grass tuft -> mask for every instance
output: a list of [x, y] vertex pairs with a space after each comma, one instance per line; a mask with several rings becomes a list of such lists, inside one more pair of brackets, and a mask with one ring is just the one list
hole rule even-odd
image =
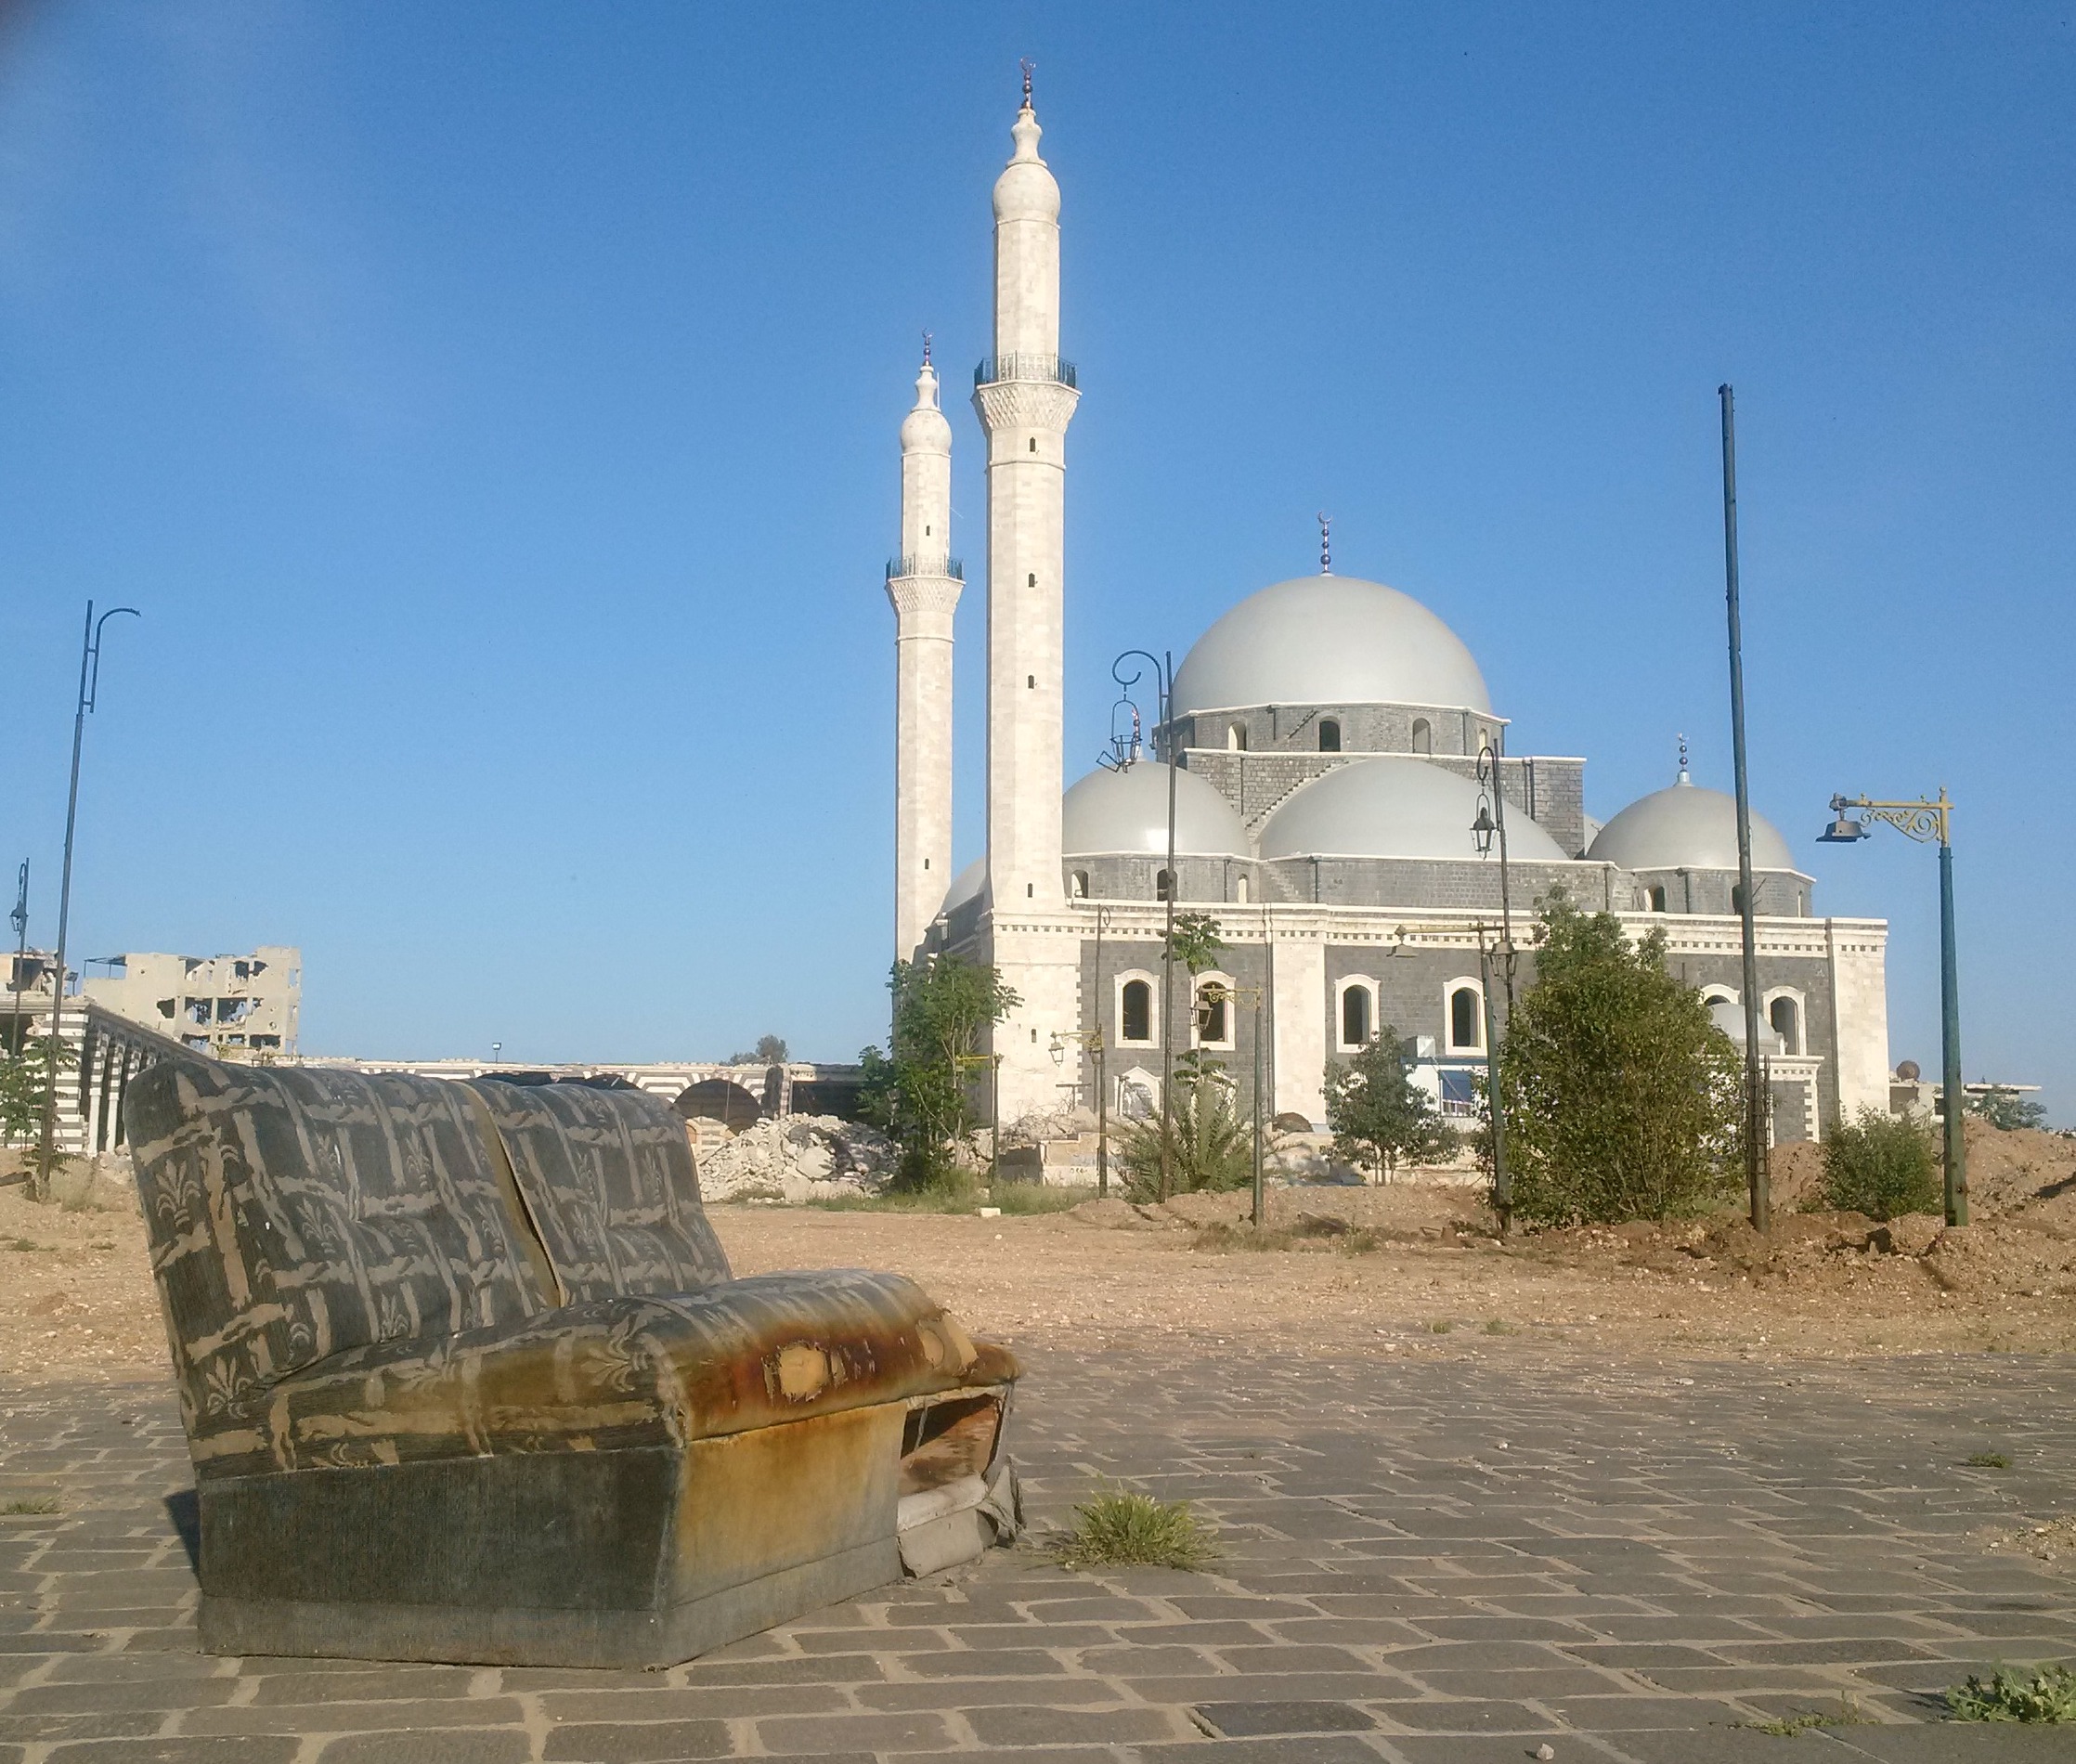
[[1431, 1321], [1427, 1327], [1430, 1332], [1436, 1334], [1445, 1334], [1450, 1332], [1455, 1327], [1451, 1319], [1438, 1318]]
[[17, 1237], [7, 1240], [5, 1246], [8, 1251], [23, 1252], [33, 1252], [45, 1248], [26, 1238]]
[[1218, 1554], [1209, 1531], [1187, 1501], [1162, 1501], [1145, 1494], [1119, 1490], [1102, 1493], [1075, 1508], [1078, 1524], [1057, 1553], [1061, 1566], [1070, 1569], [1100, 1565], [1148, 1564], [1191, 1571], [1200, 1569]]
[[1495, 1317], [1487, 1321], [1484, 1331], [1489, 1335], [1509, 1335], [1518, 1332], [1513, 1327], [1501, 1318]]
[[1849, 1697], [1842, 1695], [1836, 1711], [1812, 1710], [1796, 1710], [1769, 1720], [1735, 1724], [1778, 1737], [1794, 1737], [1807, 1732], [1836, 1727], [1873, 1724]]
[[2076, 1725], [2076, 1669], [2062, 1666], [1999, 1667], [1987, 1682], [1973, 1674], [1961, 1685], [1949, 1689], [1944, 1696], [1953, 1719], [1964, 1721]]
[[1966, 1467], [2005, 1470], [2012, 1468], [2012, 1460], [2008, 1454], [2003, 1452], [1991, 1451], [1973, 1454], [1965, 1460]]
[[60, 1511], [60, 1503], [56, 1497], [31, 1497], [0, 1501], [0, 1516], [27, 1516], [55, 1514]]

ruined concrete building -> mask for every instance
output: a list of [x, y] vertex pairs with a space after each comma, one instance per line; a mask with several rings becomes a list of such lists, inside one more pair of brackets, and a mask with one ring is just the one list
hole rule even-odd
[[132, 1021], [221, 1059], [264, 1061], [297, 1052], [301, 986], [300, 949], [292, 946], [262, 946], [248, 954], [201, 957], [158, 953], [139, 953], [90, 960], [87, 968], [106, 971], [86, 977], [82, 989], [88, 999]]

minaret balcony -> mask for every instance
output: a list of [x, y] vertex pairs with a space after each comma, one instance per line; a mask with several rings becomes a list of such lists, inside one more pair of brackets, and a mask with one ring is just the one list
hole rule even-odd
[[1078, 390], [1075, 364], [1058, 356], [1032, 353], [1013, 353], [983, 358], [976, 368], [974, 384], [978, 388], [1007, 383], [1055, 383]]
[[963, 560], [941, 554], [899, 555], [889, 559], [886, 567], [886, 579], [891, 581], [900, 578], [923, 577], [948, 577], [964, 582]]

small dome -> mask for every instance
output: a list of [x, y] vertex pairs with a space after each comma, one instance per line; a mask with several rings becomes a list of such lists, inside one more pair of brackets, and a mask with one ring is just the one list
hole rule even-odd
[[[1260, 849], [1265, 859], [1312, 855], [1479, 861], [1472, 832], [1481, 791], [1473, 780], [1414, 758], [1383, 756], [1342, 763], [1301, 787], [1273, 812], [1263, 830]], [[1544, 829], [1517, 809], [1507, 820], [1510, 861], [1561, 862], [1567, 856]]]
[[[1735, 871], [1738, 867], [1735, 800], [1731, 795], [1692, 785], [1683, 772], [1675, 785], [1641, 798], [1614, 816], [1593, 839], [1587, 854], [1590, 861], [1610, 863], [1631, 872], [1685, 869]], [[1772, 825], [1755, 813], [1751, 818], [1752, 863], [1755, 870], [1795, 871], [1797, 867], [1786, 843]]]
[[1488, 688], [1469, 649], [1435, 614], [1401, 590], [1357, 577], [1323, 574], [1275, 583], [1230, 608], [1198, 640], [1177, 671], [1173, 702], [1177, 714], [1254, 706], [1387, 704], [1460, 707], [1490, 714]]
[[[1144, 760], [1117, 772], [1102, 768], [1078, 781], [1064, 794], [1062, 852], [1073, 856], [1123, 853], [1165, 857], [1167, 847], [1168, 767]], [[1243, 824], [1224, 797], [1210, 783], [1182, 768], [1175, 772], [1175, 850], [1178, 855], [1248, 858], [1251, 854]]]

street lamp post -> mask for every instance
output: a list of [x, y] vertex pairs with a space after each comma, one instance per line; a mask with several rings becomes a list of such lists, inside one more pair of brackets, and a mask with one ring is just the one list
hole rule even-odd
[[1509, 1017], [1514, 1003], [1515, 958], [1511, 918], [1511, 887], [1503, 790], [1499, 771], [1501, 753], [1492, 741], [1481, 743], [1475, 778], [1481, 788], [1477, 815], [1471, 829], [1480, 858], [1490, 855], [1496, 836], [1499, 849], [1501, 915], [1499, 950]]
[[45, 1200], [54, 1165], [58, 1085], [57, 1060], [61, 1040], [61, 1014], [64, 1003], [70, 892], [84, 720], [96, 705], [102, 629], [110, 618], [123, 615], [141, 616], [136, 609], [124, 606], [108, 610], [97, 620], [91, 600], [86, 606], [79, 689], [76, 704], [62, 867], [46, 1094], [45, 1099], [41, 1153], [35, 1175], [36, 1199]]
[[1108, 1197], [1109, 1191], [1108, 1122], [1108, 1097], [1105, 1035], [1101, 1024], [1091, 1029], [1053, 1031], [1049, 1049], [1057, 1064], [1062, 1064], [1068, 1045], [1078, 1045], [1092, 1054], [1094, 1062], [1094, 1087], [1096, 1092], [1098, 1135], [1097, 1155], [1098, 1198]]
[[19, 1059], [27, 1049], [21, 1024], [21, 992], [26, 965], [26, 933], [28, 922], [28, 901], [31, 868], [29, 861], [24, 859], [19, 867], [17, 901], [10, 914], [10, 920], [17, 933], [18, 950], [12, 979], [13, 1007], [9, 1044], [11, 1056]]
[[[1143, 669], [1124, 677], [1122, 668], [1129, 660], [1141, 659], [1155, 670], [1159, 705], [1156, 726], [1168, 772], [1167, 790], [1165, 927], [1162, 955], [1161, 1059], [1162, 1063], [1159, 1200], [1163, 1203], [1169, 1199], [1172, 1184], [1173, 977], [1175, 905], [1179, 888], [1175, 847], [1177, 745], [1172, 720], [1173, 661], [1170, 652], [1157, 657], [1146, 650], [1124, 651], [1113, 663], [1113, 680], [1127, 693], [1143, 676]], [[1135, 741], [1130, 759], [1121, 755], [1116, 769], [1122, 770], [1137, 757]]]
[[[1870, 837], [1872, 822], [1884, 822], [1919, 843], [1938, 843], [1940, 858], [1943, 1163], [1946, 1219], [1949, 1226], [1965, 1226], [1969, 1223], [1964, 1126], [1965, 1098], [1961, 1067], [1957, 966], [1951, 825], [1953, 806], [1942, 785], [1937, 800], [1883, 801], [1834, 795], [1830, 805], [1836, 819], [1819, 838], [1824, 843], [1853, 843]], [[1856, 821], [1849, 811], [1862, 811], [1866, 818]]]
[[1505, 1155], [1503, 1099], [1500, 1082], [1500, 1047], [1499, 1021], [1494, 1002], [1492, 962], [1483, 923], [1477, 927], [1479, 945], [1486, 1048], [1486, 1086], [1493, 1166], [1492, 1202], [1502, 1239], [1509, 1234], [1511, 1224], [1511, 1175]]
[[1744, 992], [1745, 1088], [1745, 1144], [1750, 1223], [1756, 1231], [1767, 1232], [1771, 1225], [1770, 1173], [1768, 1160], [1769, 1093], [1763, 1089], [1758, 1040], [1759, 1005], [1744, 692], [1732, 387], [1719, 385], [1726, 571], [1726, 596], [1732, 747], [1739, 873], [1737, 902], [1740, 920]]

